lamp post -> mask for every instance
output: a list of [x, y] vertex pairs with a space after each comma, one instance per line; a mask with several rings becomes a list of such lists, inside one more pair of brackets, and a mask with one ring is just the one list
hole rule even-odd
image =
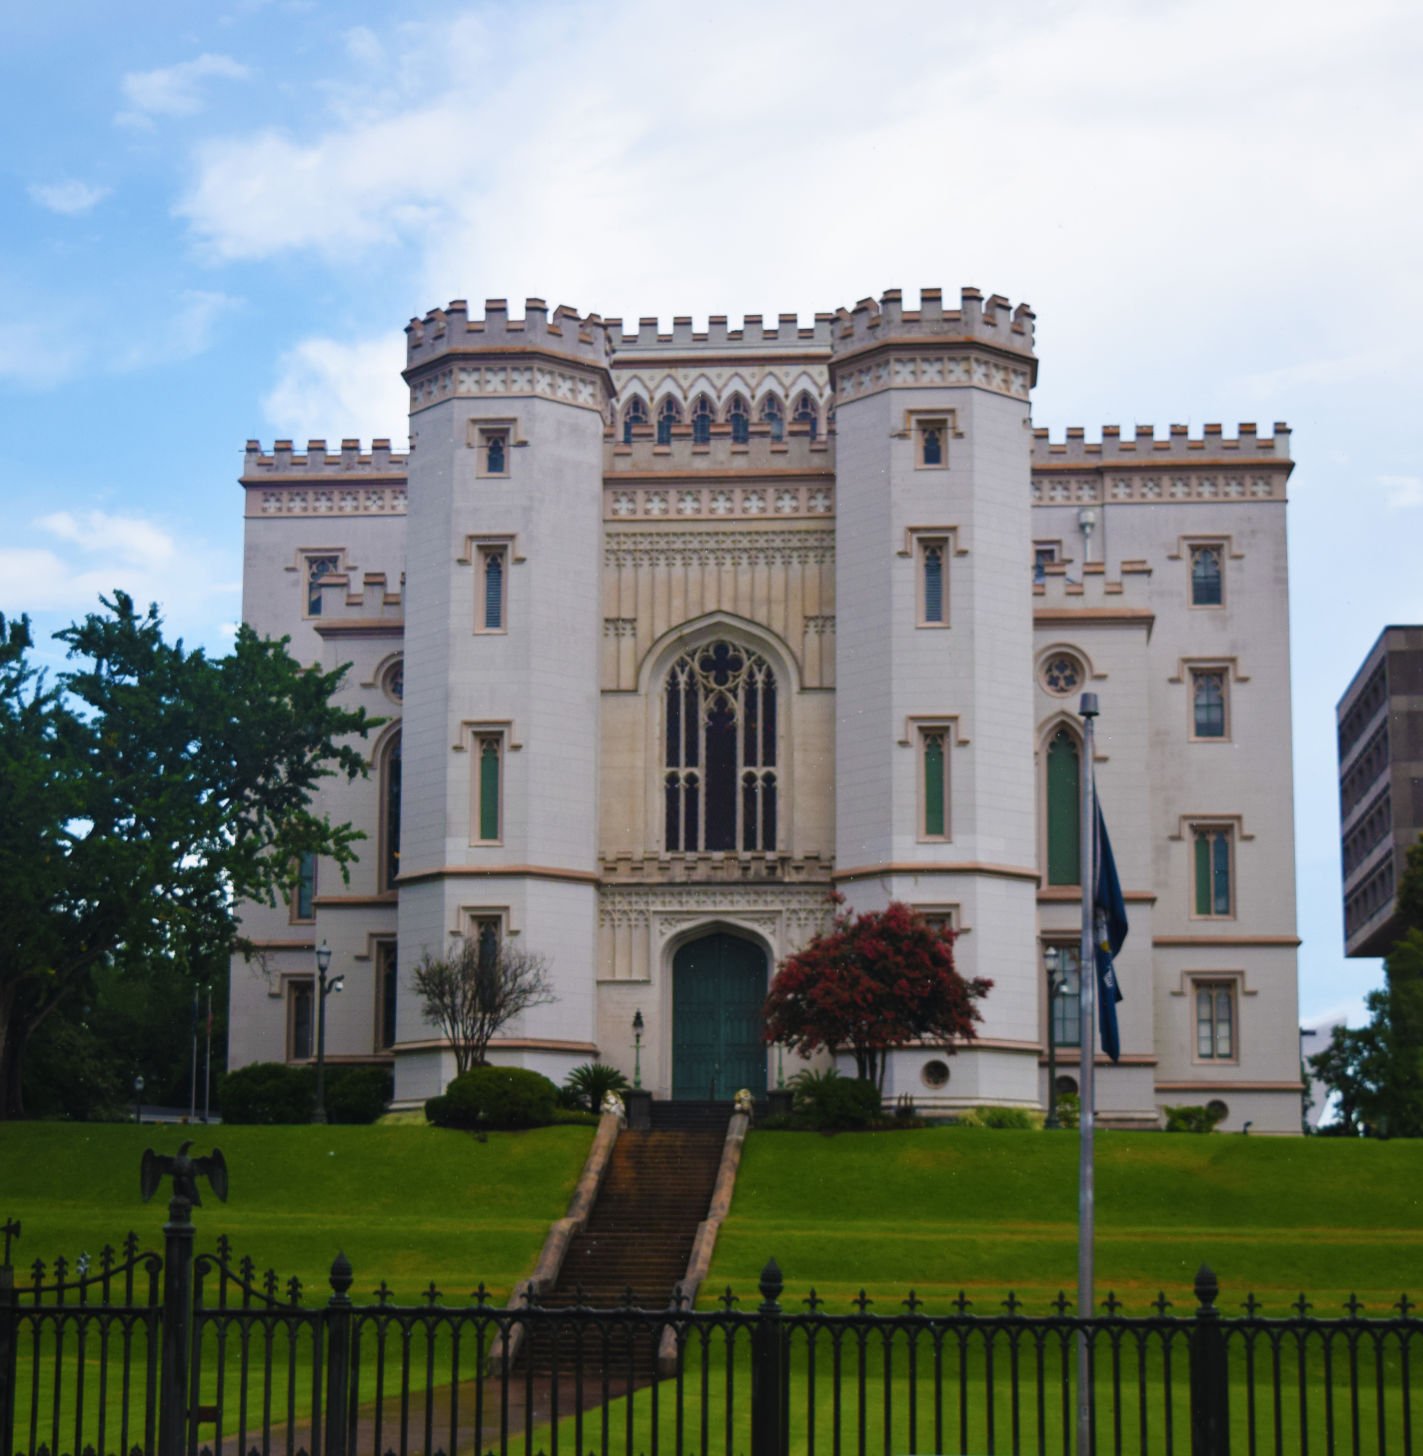
[[132, 1085], [134, 1094], [135, 1108], [135, 1123], [141, 1123], [141, 1096], [145, 1086], [145, 1080], [141, 1074], [134, 1074]]
[[1045, 1129], [1059, 1129], [1061, 1125], [1057, 1115], [1056, 1043], [1055, 1020], [1055, 999], [1062, 987], [1058, 975], [1060, 952], [1057, 946], [1049, 945], [1044, 951], [1048, 992], [1048, 1072], [1049, 1076], [1048, 1109], [1044, 1125]]
[[344, 974], [329, 978], [327, 974], [331, 959], [331, 951], [324, 938], [315, 953], [318, 971], [317, 1077], [315, 1106], [312, 1117], [312, 1123], [323, 1124], [327, 1122], [324, 1075], [325, 1071], [325, 1037], [326, 999], [330, 993], [342, 991], [344, 984]]
[[641, 1088], [640, 1057], [640, 1046], [645, 1023], [641, 1011], [637, 1009], [633, 1018], [632, 1027], [634, 1035], [635, 1055], [635, 1064], [633, 1086], [636, 1090]]

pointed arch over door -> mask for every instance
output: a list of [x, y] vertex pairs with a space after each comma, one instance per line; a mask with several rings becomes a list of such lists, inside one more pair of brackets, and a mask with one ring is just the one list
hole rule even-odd
[[751, 940], [719, 930], [681, 945], [673, 956], [673, 1097], [679, 1099], [726, 1099], [746, 1087], [758, 1098], [765, 1095], [767, 1054], [761, 1039], [762, 1008], [768, 987], [769, 963], [765, 949]]

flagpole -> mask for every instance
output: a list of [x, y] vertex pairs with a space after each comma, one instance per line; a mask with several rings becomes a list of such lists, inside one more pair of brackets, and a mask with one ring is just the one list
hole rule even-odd
[[190, 1123], [196, 1122], [197, 1106], [198, 1023], [200, 991], [194, 984], [191, 1031], [190, 1113], [189, 1118]]
[[[1094, 748], [1095, 719], [1099, 711], [1097, 695], [1089, 692], [1082, 694], [1080, 712], [1083, 722], [1083, 763], [1080, 836], [1081, 900], [1082, 913], [1079, 974], [1080, 996], [1080, 1114], [1078, 1284], [1077, 1308], [1079, 1321], [1090, 1317], [1094, 1310], [1094, 1245], [1095, 1225], [1094, 1186], [1096, 975], [1095, 892], [1096, 870]], [[1079, 1328], [1077, 1340], [1077, 1456], [1092, 1456], [1091, 1351], [1085, 1326]]]
[[212, 1008], [212, 988], [210, 982], [207, 989], [206, 1039], [204, 1065], [204, 1110], [203, 1119], [204, 1125], [210, 1121], [211, 1065], [211, 1052], [213, 1017]]

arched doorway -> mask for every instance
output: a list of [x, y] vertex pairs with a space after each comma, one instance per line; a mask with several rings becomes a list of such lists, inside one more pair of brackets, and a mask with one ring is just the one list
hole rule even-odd
[[765, 951], [752, 941], [721, 931], [687, 942], [675, 952], [673, 963], [673, 1097], [679, 1099], [731, 1098], [738, 1089], [749, 1088], [758, 1099], [766, 1092], [766, 1051], [761, 1039], [761, 1011], [767, 990], [768, 964]]

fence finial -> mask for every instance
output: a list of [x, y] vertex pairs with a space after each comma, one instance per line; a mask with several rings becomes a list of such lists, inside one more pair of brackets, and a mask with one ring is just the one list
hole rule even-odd
[[764, 1267], [760, 1277], [759, 1287], [766, 1305], [776, 1305], [784, 1287], [782, 1272], [773, 1256]]
[[1194, 1292], [1202, 1309], [1211, 1309], [1219, 1292], [1219, 1283], [1217, 1277], [1207, 1264], [1202, 1263], [1196, 1275], [1194, 1285]]
[[339, 1250], [330, 1268], [329, 1282], [334, 1293], [339, 1296], [346, 1296], [353, 1282], [353, 1267], [344, 1252]]
[[11, 1249], [12, 1241], [17, 1239], [21, 1236], [22, 1228], [21, 1221], [9, 1217], [0, 1231], [4, 1239], [4, 1246], [3, 1267], [11, 1267]]

